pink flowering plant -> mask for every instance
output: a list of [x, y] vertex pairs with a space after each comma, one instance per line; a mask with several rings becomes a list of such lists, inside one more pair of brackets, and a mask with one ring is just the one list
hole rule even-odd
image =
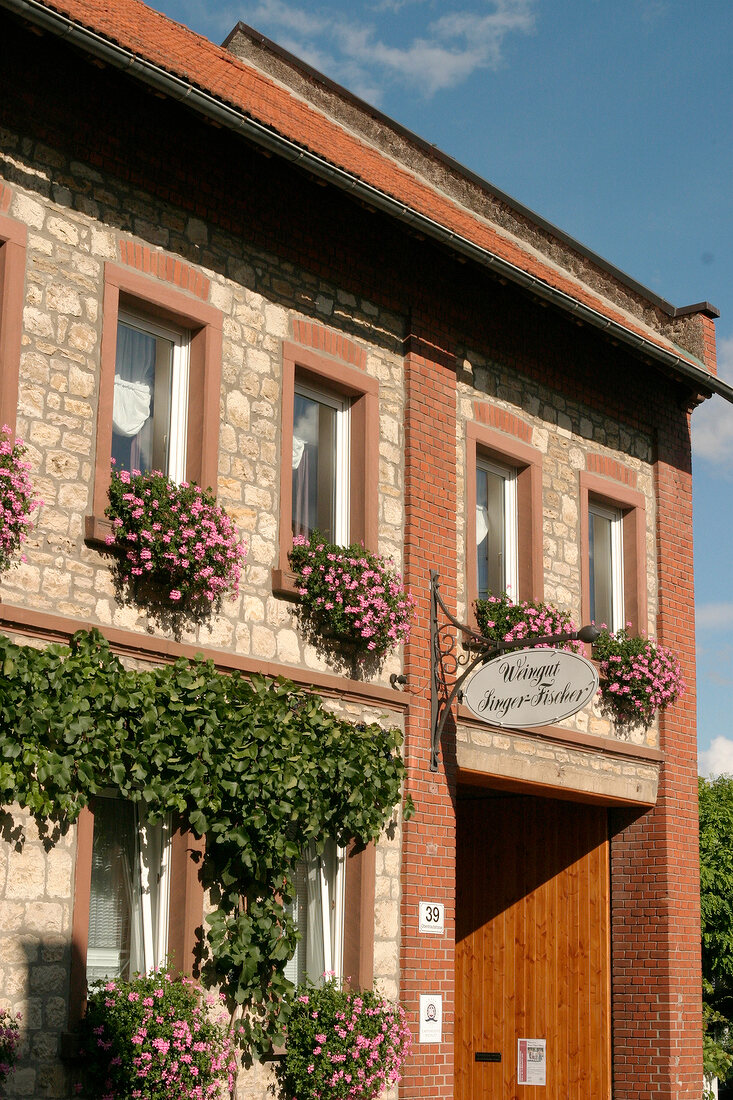
[[402, 1066], [410, 1051], [411, 1037], [402, 1008], [372, 991], [361, 992], [349, 989], [332, 976], [320, 986], [304, 985], [298, 987], [292, 1011], [287, 1024], [286, 1053], [277, 1071], [281, 1100], [373, 1100], [400, 1080]]
[[604, 628], [594, 645], [594, 655], [600, 662], [602, 704], [620, 726], [650, 725], [657, 711], [665, 708], [676, 701], [686, 690], [678, 658], [672, 651], [645, 635], [632, 636], [624, 628], [613, 633]]
[[76, 1090], [91, 1100], [222, 1100], [233, 1092], [236, 1061], [227, 1025], [228, 1017], [214, 1008], [220, 1001], [212, 995], [206, 998], [191, 978], [172, 975], [162, 968], [145, 975], [136, 975], [131, 981], [109, 980], [96, 984], [90, 992], [86, 1014], [82, 1023], [81, 1050], [84, 1081]]
[[0, 1087], [4, 1083], [12, 1071], [18, 1058], [18, 1049], [20, 1041], [20, 1025], [21, 1015], [14, 1013], [7, 1009], [0, 1009]]
[[198, 610], [217, 607], [224, 595], [237, 595], [240, 576], [246, 559], [246, 547], [230, 517], [209, 491], [185, 482], [178, 485], [159, 471], [145, 473], [113, 470], [109, 488], [109, 504], [104, 513], [112, 522], [113, 534], [107, 537], [107, 544], [118, 548], [117, 572], [119, 580], [135, 592], [142, 581], [147, 580], [160, 590], [169, 606], [183, 610]]
[[6, 571], [12, 563], [13, 558], [27, 537], [28, 530], [33, 522], [30, 514], [43, 503], [36, 497], [29, 475], [31, 467], [24, 459], [26, 449], [21, 438], [11, 441], [10, 428], [6, 424], [0, 431], [0, 573]]
[[399, 573], [395, 570], [393, 562], [356, 545], [342, 547], [328, 542], [315, 530], [309, 537], [295, 536], [289, 557], [301, 602], [300, 612], [307, 625], [322, 637], [338, 644], [347, 643], [360, 653], [380, 659], [391, 649], [408, 641], [414, 609], [414, 598], [404, 587]]
[[[522, 642], [529, 638], [572, 633], [577, 629], [569, 614], [552, 605], [539, 602], [528, 602], [514, 603], [506, 593], [476, 600], [474, 606], [479, 631], [488, 639], [497, 642]], [[583, 644], [576, 641], [566, 641], [559, 647], [573, 651], [580, 651]]]

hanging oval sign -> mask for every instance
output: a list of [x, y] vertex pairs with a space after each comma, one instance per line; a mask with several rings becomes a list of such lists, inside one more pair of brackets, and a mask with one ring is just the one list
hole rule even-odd
[[463, 701], [477, 718], [493, 725], [510, 728], [526, 728], [553, 724], [576, 713], [593, 699], [598, 689], [598, 674], [594, 665], [584, 657], [566, 650], [541, 648], [511, 651], [491, 660], [479, 668], [464, 689]]

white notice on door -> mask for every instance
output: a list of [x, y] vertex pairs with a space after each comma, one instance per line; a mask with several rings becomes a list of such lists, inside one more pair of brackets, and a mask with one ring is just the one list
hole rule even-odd
[[419, 1043], [442, 1043], [442, 995], [434, 994], [420, 994]]
[[517, 1070], [517, 1084], [535, 1085], [542, 1086], [546, 1085], [546, 1039], [533, 1039], [519, 1038], [518, 1043]]

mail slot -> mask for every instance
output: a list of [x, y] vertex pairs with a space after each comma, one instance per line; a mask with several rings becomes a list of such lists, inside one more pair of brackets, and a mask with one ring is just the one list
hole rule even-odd
[[475, 1052], [474, 1058], [476, 1062], [501, 1062], [501, 1052]]

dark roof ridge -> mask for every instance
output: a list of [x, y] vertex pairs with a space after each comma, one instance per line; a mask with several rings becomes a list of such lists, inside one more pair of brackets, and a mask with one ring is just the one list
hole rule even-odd
[[[225, 37], [222, 47], [232, 52], [236, 57], [241, 57], [232, 46], [238, 34], [243, 34], [267, 53], [280, 59], [290, 68], [299, 72], [341, 100], [348, 102], [360, 113], [387, 127], [431, 159], [442, 163], [453, 172], [533, 224], [549, 237], [560, 241], [601, 270], [661, 310], [671, 318], [679, 318], [702, 312], [710, 318], [720, 317], [720, 311], [708, 301], [677, 307], [581, 242], [439, 148], [318, 70], [259, 31], [240, 20]], [[252, 63], [252, 57], [248, 56], [240, 59]]]

